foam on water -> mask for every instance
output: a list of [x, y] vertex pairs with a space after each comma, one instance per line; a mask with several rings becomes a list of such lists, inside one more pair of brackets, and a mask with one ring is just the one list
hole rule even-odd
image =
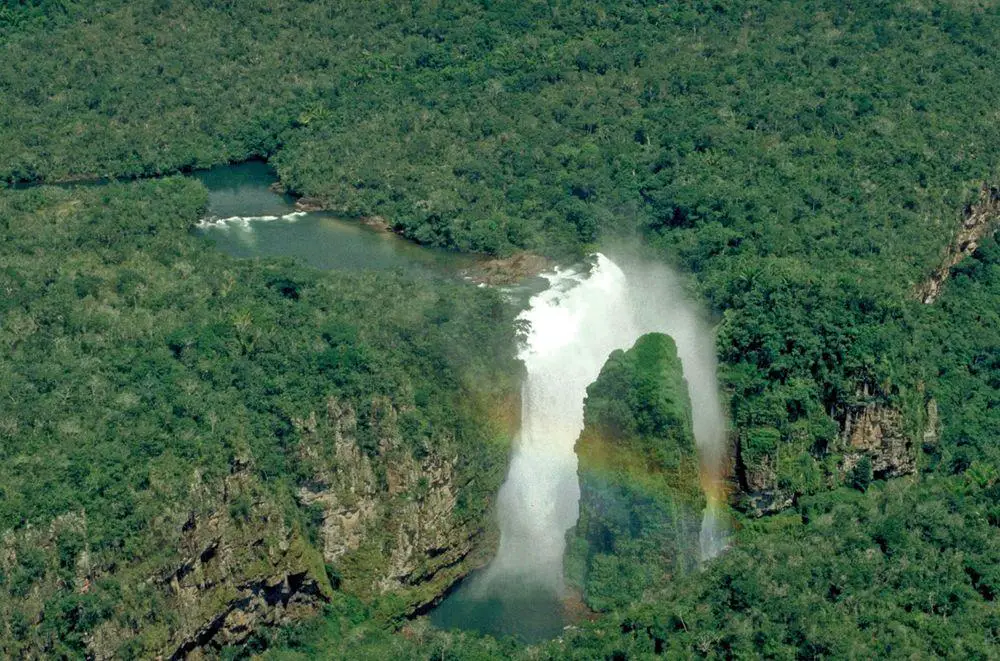
[[630, 311], [624, 272], [604, 255], [597, 254], [589, 274], [582, 270], [558, 270], [546, 276], [551, 286], [535, 296], [520, 317], [531, 326], [520, 356], [528, 371], [522, 390], [522, 428], [506, 479], [498, 499], [501, 539], [497, 555], [484, 576], [484, 588], [519, 574], [519, 581], [529, 577], [535, 584], [562, 591], [562, 563], [566, 531], [575, 524], [578, 514], [579, 489], [574, 445], [583, 427], [583, 403], [587, 386], [595, 380], [611, 351], [626, 346], [638, 336], [638, 328]]
[[280, 215], [238, 216], [222, 217], [210, 216], [199, 221], [196, 225], [199, 229], [208, 229], [212, 228], [225, 229], [235, 226], [243, 230], [249, 231], [252, 227], [251, 223], [274, 221], [281, 220], [291, 222], [306, 215], [306, 212], [298, 211]]

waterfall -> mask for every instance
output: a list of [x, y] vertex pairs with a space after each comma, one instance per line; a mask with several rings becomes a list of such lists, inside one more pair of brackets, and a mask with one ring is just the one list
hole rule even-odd
[[[550, 287], [533, 297], [519, 319], [528, 323], [528, 333], [520, 355], [528, 373], [522, 388], [522, 427], [497, 504], [501, 536], [497, 556], [483, 572], [477, 574], [436, 611], [435, 622], [441, 626], [468, 626], [493, 633], [517, 633], [538, 639], [555, 634], [562, 625], [559, 600], [563, 594], [563, 560], [566, 532], [576, 523], [580, 495], [574, 446], [583, 428], [583, 409], [587, 386], [594, 382], [612, 350], [630, 348], [641, 335], [655, 331], [670, 335], [676, 343], [692, 404], [694, 433], [701, 463], [702, 484], [707, 496], [700, 541], [702, 560], [711, 558], [725, 548], [728, 536], [721, 477], [725, 453], [726, 426], [718, 396], [714, 335], [685, 295], [676, 275], [666, 267], [630, 259], [623, 268], [601, 253], [592, 256], [588, 269], [558, 269], [544, 275]], [[546, 615], [550, 619], [530, 632], [524, 628]]]
[[558, 591], [562, 586], [562, 561], [567, 530], [575, 524], [578, 513], [579, 489], [574, 445], [583, 427], [583, 404], [587, 386], [595, 380], [611, 351], [629, 346], [639, 335], [630, 307], [624, 272], [607, 257], [597, 254], [590, 272], [561, 269], [545, 276], [550, 282], [548, 289], [533, 297], [520, 318], [530, 324], [528, 337], [520, 354], [528, 373], [522, 389], [522, 429], [498, 503], [501, 533], [500, 547], [485, 576], [486, 584], [515, 575]]
[[579, 489], [574, 445], [583, 427], [583, 404], [587, 386], [594, 381], [611, 351], [628, 348], [643, 334], [654, 331], [669, 334], [677, 345], [692, 404], [694, 433], [701, 460], [702, 483], [707, 496], [700, 541], [702, 560], [714, 557], [725, 547], [728, 531], [722, 509], [723, 499], [721, 475], [725, 446], [726, 426], [718, 395], [714, 338], [695, 307], [689, 303], [677, 277], [663, 265], [631, 263], [621, 267], [601, 253], [595, 254], [590, 272], [560, 269], [546, 275], [550, 287], [533, 298], [519, 318], [531, 324], [521, 356], [528, 373], [522, 389], [522, 429], [498, 503], [501, 533], [500, 547], [484, 578], [485, 585], [515, 576], [558, 591], [562, 586], [562, 564], [566, 531], [575, 524], [578, 514]]

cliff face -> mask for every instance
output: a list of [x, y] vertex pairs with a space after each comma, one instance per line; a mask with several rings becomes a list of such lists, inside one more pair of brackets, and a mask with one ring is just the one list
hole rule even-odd
[[[166, 594], [166, 610], [179, 624], [162, 649], [173, 659], [227, 645], [239, 644], [264, 627], [287, 624], [315, 612], [320, 604], [329, 599], [332, 590], [319, 555], [311, 546], [300, 528], [288, 526], [286, 513], [276, 499], [269, 497], [249, 471], [250, 466], [244, 465], [223, 481], [218, 507], [203, 515], [191, 514], [182, 526], [180, 544], [181, 558], [147, 579], [148, 585]], [[115, 622], [95, 631], [92, 647], [99, 657], [111, 658], [121, 640], [137, 632], [122, 631]]]
[[607, 610], [633, 602], [647, 589], [653, 588], [677, 572], [690, 571], [698, 562], [698, 536], [704, 499], [700, 488], [689, 396], [673, 340], [659, 333], [642, 336], [629, 351], [612, 353], [597, 380], [589, 387], [585, 407], [585, 427], [577, 444], [581, 495], [579, 524], [569, 532], [566, 565], [568, 580], [582, 589], [585, 602], [594, 610]]
[[942, 264], [918, 289], [918, 296], [926, 304], [932, 304], [937, 298], [945, 281], [948, 277], [951, 268], [975, 251], [980, 242], [994, 230], [1000, 217], [1000, 188], [983, 184], [977, 201], [966, 209], [963, 215], [962, 223], [948, 249]]
[[[16, 640], [17, 648], [0, 648], [5, 658], [49, 658], [60, 654], [61, 645], [74, 637], [96, 660], [127, 657], [188, 658], [213, 657], [226, 645], [239, 645], [269, 627], [286, 625], [314, 614], [338, 589], [367, 601], [392, 594], [394, 612], [412, 610], [435, 599], [454, 581], [487, 559], [497, 541], [491, 506], [505, 467], [506, 447], [499, 438], [495, 447], [483, 448], [476, 481], [471, 479], [472, 468], [461, 460], [455, 440], [445, 432], [413, 451], [403, 437], [399, 412], [385, 400], [374, 401], [367, 419], [359, 423], [353, 406], [330, 398], [324, 415], [295, 420], [297, 454], [313, 478], [293, 494], [261, 481], [249, 452], [232, 462], [228, 476], [192, 475], [186, 495], [164, 498], [162, 515], [149, 526], [143, 548], [90, 551], [87, 512], [62, 514], [47, 527], [6, 533], [0, 542], [0, 625], [8, 628], [4, 640]], [[61, 620], [51, 618], [57, 607], [66, 616]]]
[[777, 457], [765, 455], [751, 462], [745, 459], [745, 452], [746, 441], [744, 436], [739, 447], [740, 452], [738, 466], [739, 489], [732, 492], [740, 508], [749, 514], [757, 517], [782, 511], [793, 505], [795, 493], [792, 489], [782, 488], [779, 483]]
[[[399, 594], [413, 609], [430, 602], [455, 580], [475, 566], [484, 562], [494, 548], [498, 535], [488, 509], [467, 508], [461, 493], [472, 486], [470, 475], [462, 479], [457, 447], [451, 437], [444, 436], [416, 456], [403, 443], [396, 409], [386, 401], [375, 402], [367, 428], [375, 452], [367, 453], [359, 446], [359, 424], [352, 406], [330, 399], [324, 421], [318, 422], [315, 416], [296, 422], [301, 434], [301, 457], [312, 473], [312, 485], [300, 489], [298, 496], [303, 505], [317, 507], [322, 511], [321, 537], [324, 562], [337, 568], [345, 590], [366, 597], [389, 593]], [[483, 476], [484, 487], [492, 495], [490, 476]]]
[[[832, 488], [849, 481], [854, 470], [864, 460], [870, 467], [872, 477], [882, 479], [917, 473], [920, 448], [935, 445], [939, 434], [940, 423], [936, 401], [930, 397], [912, 412], [877, 402], [862, 388], [857, 398], [866, 402], [846, 407], [839, 424], [835, 442], [828, 447], [824, 465], [809, 454], [785, 460], [782, 456], [780, 434], [777, 429], [759, 428], [744, 430], [739, 434], [737, 472], [740, 490], [736, 496], [742, 509], [754, 517], [778, 512], [793, 505], [795, 498], [806, 489]], [[798, 474], [805, 476], [797, 484], [790, 484], [783, 480], [779, 468], [783, 461], [795, 461]]]
[[[30, 622], [18, 637], [22, 648], [4, 650], [5, 655], [44, 658], [59, 654], [60, 646], [78, 635], [93, 658], [107, 659], [147, 654], [178, 658], [241, 642], [264, 626], [285, 624], [315, 611], [332, 593], [319, 553], [309, 545], [299, 527], [288, 523], [287, 510], [261, 485], [246, 463], [236, 462], [230, 474], [217, 481], [193, 476], [186, 502], [164, 503], [164, 513], [150, 528], [149, 548], [96, 554], [88, 548], [87, 512], [68, 513], [55, 519], [47, 529], [32, 528], [3, 537], [0, 568], [5, 575], [16, 575], [30, 554], [36, 575], [17, 583], [6, 582], [0, 589], [0, 612], [5, 622]], [[65, 605], [63, 622], [47, 619], [54, 602]], [[70, 548], [78, 553], [71, 568], [62, 563]], [[78, 634], [86, 622], [89, 632]]]
[[863, 457], [868, 457], [871, 463], [873, 476], [881, 478], [895, 477], [916, 472], [917, 466], [917, 439], [908, 437], [903, 428], [902, 413], [898, 410], [884, 406], [869, 406], [860, 409], [853, 417], [848, 417], [842, 431], [842, 438], [846, 448], [842, 465], [844, 472], [852, 470]]

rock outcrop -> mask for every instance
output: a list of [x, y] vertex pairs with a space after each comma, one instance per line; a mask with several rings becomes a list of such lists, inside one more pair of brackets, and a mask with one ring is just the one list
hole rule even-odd
[[[360, 422], [353, 405], [330, 398], [324, 415], [293, 420], [299, 460], [313, 477], [294, 494], [264, 483], [247, 449], [231, 461], [229, 474], [221, 476], [192, 475], [185, 494], [172, 494], [141, 539], [142, 548], [91, 552], [86, 511], [72, 512], [56, 517], [48, 527], [8, 531], [0, 541], [0, 623], [27, 622], [16, 649], [0, 649], [0, 656], [10, 658], [59, 656], [53, 642], [73, 635], [71, 623], [46, 622], [56, 605], [74, 594], [93, 619], [81, 643], [91, 658], [106, 659], [134, 656], [177, 658], [215, 656], [224, 646], [239, 645], [266, 628], [290, 624], [317, 613], [337, 589], [369, 601], [391, 593], [394, 612], [412, 611], [437, 599], [456, 580], [487, 560], [498, 538], [490, 507], [502, 476], [506, 447], [498, 443], [485, 462], [492, 472], [471, 477], [468, 460], [463, 465], [455, 441], [444, 430], [418, 448], [404, 438], [401, 414], [386, 398], [373, 401]], [[73, 557], [73, 566], [65, 567], [64, 557]], [[34, 573], [22, 576], [26, 564]], [[120, 605], [123, 592], [130, 603]]]
[[[910, 406], [909, 415], [904, 414], [903, 409], [872, 401], [847, 408], [840, 429], [840, 446], [843, 456], [840, 466], [840, 476], [848, 475], [864, 457], [871, 463], [872, 477], [879, 479], [893, 478], [916, 473], [921, 449], [931, 447], [936, 444], [940, 433], [940, 422], [937, 403], [933, 398], [924, 398], [924, 385], [919, 383], [916, 392], [923, 402], [918, 406]], [[863, 401], [871, 399], [868, 388], [863, 386], [858, 397]]]
[[642, 592], [656, 587], [677, 573], [692, 570], [698, 563], [701, 514], [705, 501], [700, 485], [690, 400], [673, 340], [655, 332], [641, 337], [629, 351], [612, 353], [595, 382], [588, 388], [585, 406], [585, 427], [577, 444], [581, 495], [579, 523], [568, 534], [566, 569], [568, 582], [579, 587], [588, 606], [596, 610], [609, 610], [635, 601]]
[[740, 508], [754, 516], [761, 516], [778, 512], [791, 506], [794, 502], [795, 491], [782, 486], [779, 476], [779, 467], [781, 436], [779, 430], [769, 427], [758, 427], [741, 430], [737, 439], [737, 477], [740, 489], [733, 492], [733, 496]]
[[983, 184], [976, 202], [965, 209], [961, 225], [954, 239], [948, 247], [945, 257], [941, 265], [918, 289], [918, 296], [926, 304], [931, 304], [936, 300], [945, 281], [948, 277], [951, 269], [966, 257], [972, 254], [983, 239], [996, 229], [1000, 216], [1000, 188]]
[[[295, 201], [295, 210], [303, 212], [316, 212], [326, 210], [322, 200], [312, 197], [301, 197]], [[282, 192], [287, 192], [283, 190]]]
[[[24, 594], [11, 594], [0, 588], [1, 611], [15, 606], [40, 625], [50, 601], [66, 594], [66, 573], [60, 568], [62, 550], [81, 543], [86, 546], [77, 553], [71, 589], [82, 609], [87, 602], [109, 605], [102, 620], [83, 640], [90, 656], [96, 659], [121, 658], [142, 649], [164, 658], [181, 658], [230, 645], [238, 645], [265, 626], [283, 625], [315, 612], [332, 593], [319, 552], [310, 547], [301, 530], [286, 523], [286, 512], [260, 483], [247, 462], [236, 462], [231, 474], [216, 482], [194, 475], [186, 503], [166, 503], [163, 515], [152, 525], [156, 548], [143, 549], [142, 556], [125, 562], [118, 557], [103, 558], [86, 547], [88, 519], [85, 511], [58, 516], [47, 529], [28, 528], [5, 536], [0, 557], [0, 571], [8, 572], [17, 565], [18, 553], [34, 553], [38, 575]], [[18, 654], [43, 657], [55, 652], [43, 625], [26, 630], [25, 648]], [[113, 586], [126, 586], [132, 600], [141, 594], [145, 604], [121, 608]]]
[[[870, 465], [872, 478], [885, 479], [917, 473], [920, 449], [935, 446], [940, 433], [940, 423], [936, 401], [932, 397], [905, 409], [898, 405], [890, 405], [873, 396], [864, 385], [857, 394], [857, 403], [846, 407], [838, 422], [837, 439], [825, 451], [837, 457], [837, 463], [825, 472], [810, 455], [801, 455], [794, 464], [782, 463], [782, 439], [779, 430], [767, 427], [744, 430], [739, 434], [737, 472], [740, 490], [733, 495], [739, 507], [750, 515], [758, 517], [779, 512], [792, 506], [800, 493], [789, 481], [788, 474], [782, 475], [778, 467], [792, 465], [800, 472], [807, 472], [815, 488], [831, 488], [846, 482], [854, 469], [865, 458]], [[923, 387], [917, 387], [917, 398], [923, 398]]]
[[[287, 624], [315, 612], [321, 603], [330, 599], [331, 587], [318, 553], [309, 544], [302, 531], [289, 527], [282, 507], [262, 489], [248, 462], [240, 462], [234, 468], [234, 473], [223, 480], [222, 493], [217, 495], [219, 505], [203, 515], [192, 511], [182, 527], [178, 548], [182, 559], [168, 566], [166, 570], [147, 579], [148, 584], [165, 592], [170, 611], [181, 615], [180, 624], [166, 648], [171, 658], [182, 658], [197, 650], [239, 644], [264, 627]], [[94, 636], [94, 650], [107, 649], [103, 638], [115, 639], [116, 627], [98, 628]], [[212, 487], [198, 485], [204, 497], [211, 498]]]
[[552, 266], [549, 260], [539, 255], [528, 252], [519, 252], [509, 257], [503, 258], [495, 258], [479, 262], [473, 267], [467, 270], [465, 275], [474, 282], [495, 286], [501, 286], [515, 284], [529, 277], [536, 276]]
[[[495, 545], [497, 532], [485, 512], [460, 513], [459, 492], [469, 485], [457, 483], [459, 459], [454, 441], [445, 435], [416, 453], [403, 441], [398, 420], [399, 412], [385, 399], [374, 402], [365, 425], [360, 425], [353, 407], [330, 398], [324, 422], [317, 422], [315, 416], [295, 422], [302, 439], [300, 450], [304, 463], [312, 469], [312, 484], [299, 490], [301, 504], [322, 509], [321, 540], [325, 563], [336, 567], [345, 590], [366, 597], [395, 592], [414, 609], [427, 604], [459, 577], [487, 559]], [[363, 426], [370, 450], [366, 452], [359, 442]]]
[[918, 443], [904, 431], [902, 413], [897, 409], [880, 405], [871, 405], [849, 413], [842, 432], [842, 439], [846, 449], [842, 464], [843, 471], [847, 472], [854, 468], [863, 457], [868, 457], [871, 462], [873, 475], [877, 478], [885, 478], [896, 477], [916, 472]]

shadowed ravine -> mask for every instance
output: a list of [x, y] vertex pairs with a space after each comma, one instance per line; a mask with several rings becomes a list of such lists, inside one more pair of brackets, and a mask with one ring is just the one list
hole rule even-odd
[[687, 302], [675, 275], [663, 266], [632, 262], [623, 268], [602, 254], [595, 254], [590, 268], [558, 270], [546, 275], [550, 288], [533, 297], [520, 318], [531, 325], [520, 355], [528, 373], [522, 388], [522, 428], [498, 502], [501, 539], [497, 555], [489, 567], [467, 579], [430, 617], [437, 626], [473, 629], [498, 635], [513, 634], [531, 642], [556, 635], [567, 622], [562, 604], [566, 596], [562, 568], [566, 532], [577, 522], [579, 493], [574, 445], [583, 427], [583, 406], [587, 386], [595, 380], [611, 351], [630, 347], [640, 335], [658, 330], [675, 338], [693, 406], [695, 436], [701, 457], [703, 487], [708, 498], [700, 539], [702, 560], [715, 556], [726, 546], [727, 524], [719, 514], [722, 495], [720, 476], [725, 449], [725, 424], [718, 398], [713, 336], [693, 307]]

